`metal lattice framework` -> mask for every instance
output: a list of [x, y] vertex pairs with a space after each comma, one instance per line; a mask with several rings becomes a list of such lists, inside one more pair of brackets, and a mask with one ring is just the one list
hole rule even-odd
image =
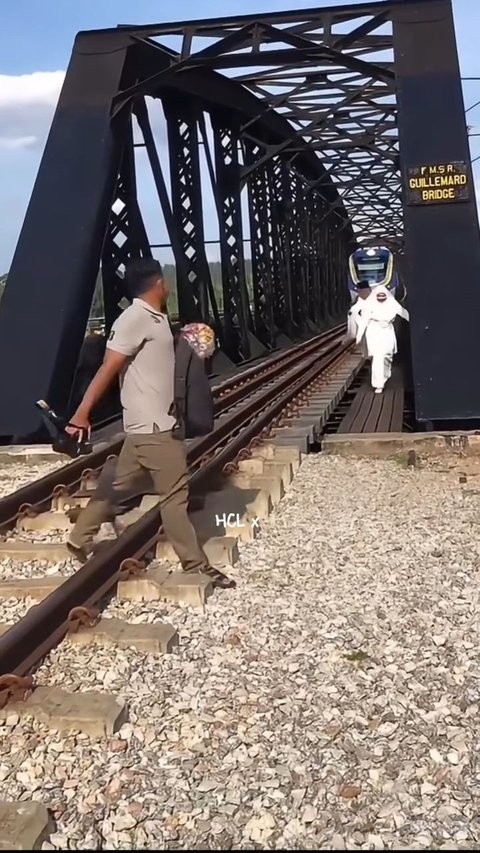
[[[357, 241], [388, 244], [398, 251], [402, 243], [402, 217], [390, 3], [144, 27], [123, 27], [122, 32], [134, 38], [138, 66], [144, 79], [128, 80], [114, 100], [115, 115], [130, 110], [137, 116], [161, 201], [177, 267], [179, 315], [214, 322], [224, 349], [236, 360], [250, 356], [260, 342], [273, 347], [280, 332], [296, 338], [331, 323], [345, 308], [345, 276], [347, 256]], [[222, 318], [214, 293], [205, 247], [199, 143], [203, 146], [218, 218], [222, 279]], [[170, 168], [170, 193], [155, 146], [144, 101], [147, 96], [162, 100], [167, 127]], [[249, 293], [245, 272], [245, 249], [251, 254], [253, 286]], [[242, 207], [243, 192], [248, 200], [248, 223]]]
[[[165, 246], [152, 242], [139, 190], [139, 151], [145, 155], [141, 182], [147, 169], [175, 261], [180, 321], [204, 320], [214, 325], [222, 350], [236, 362], [255, 356], [289, 339], [301, 339], [343, 319], [349, 299], [346, 284], [348, 256], [359, 243], [385, 244], [400, 253], [406, 245], [404, 260], [419, 338], [430, 321], [431, 308], [421, 289], [431, 270], [437, 283], [457, 275], [465, 257], [472, 266], [466, 277], [475, 278], [475, 219], [470, 202], [461, 209], [412, 210], [402, 204], [402, 182], [407, 165], [469, 158], [450, 0], [385, 0], [371, 3], [176, 23], [122, 26], [115, 29], [80, 33], [76, 42], [0, 309], [0, 358], [22, 365], [16, 382], [0, 374], [0, 435], [26, 432], [36, 422], [31, 400], [41, 396], [65, 410], [100, 266], [103, 274], [107, 330], [120, 310], [125, 266], [130, 259], [155, 254]], [[213, 284], [209, 254], [212, 219], [216, 229], [221, 266], [221, 290]], [[430, 401], [432, 394], [431, 342], [419, 359]], [[29, 340], [39, 355], [34, 364], [26, 363], [18, 349], [20, 340]], [[49, 268], [48, 288], [33, 288], [30, 270]], [[441, 265], [426, 247], [434, 245], [434, 235], [445, 247]], [[42, 316], [49, 325], [48, 341], [39, 329]], [[448, 125], [441, 116], [447, 93], [449, 106]], [[158, 143], [158, 120], [164, 123], [163, 143]], [[445, 410], [440, 392], [433, 408]], [[458, 387], [452, 378], [452, 399]], [[453, 227], [457, 239], [448, 242]]]
[[[193, 69], [224, 74], [255, 96], [267, 109], [281, 115], [291, 126], [290, 138], [259, 152], [258, 163], [278, 154], [294, 168], [305, 148], [316, 153], [327, 173], [311, 182], [319, 191], [331, 181], [335, 184], [359, 239], [399, 242], [402, 232], [396, 90], [394, 69], [391, 2], [339, 8], [320, 9], [209, 21], [202, 21], [142, 28], [138, 37], [145, 44], [153, 46], [168, 58], [168, 67], [147, 83], [149, 91], [176, 74], [188, 75]], [[257, 141], [256, 119], [244, 121], [240, 127], [240, 139]], [[174, 53], [161, 39], [182, 38], [182, 46]], [[256, 167], [251, 162], [241, 175], [245, 179]]]

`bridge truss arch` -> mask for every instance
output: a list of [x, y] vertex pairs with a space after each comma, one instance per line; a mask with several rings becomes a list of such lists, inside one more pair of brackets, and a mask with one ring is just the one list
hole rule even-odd
[[[408, 42], [413, 26], [429, 27], [437, 20], [453, 37], [453, 46], [433, 37], [429, 70], [450, 75], [456, 110], [460, 91], [450, 0], [386, 0], [380, 2], [165, 24], [129, 25], [78, 34], [13, 262], [0, 312], [0, 364], [13, 352], [19, 374], [14, 388], [4, 369], [0, 374], [0, 392], [5, 403], [0, 419], [0, 435], [27, 433], [36, 421], [32, 401], [42, 396], [61, 409], [66, 408], [100, 266], [102, 271], [107, 331], [121, 309], [124, 268], [130, 258], [162, 254], [164, 246], [152, 241], [141, 199], [146, 165], [157, 196], [158, 212], [175, 261], [180, 321], [202, 320], [214, 325], [222, 350], [236, 363], [284, 342], [305, 337], [342, 319], [349, 300], [346, 284], [348, 256], [359, 243], [389, 245], [396, 253], [403, 250], [406, 223], [402, 179], [416, 134], [414, 123], [425, 133], [421, 98], [415, 105], [410, 83], [419, 79], [417, 48]], [[215, 218], [221, 268], [221, 289], [214, 288], [209, 261], [211, 220]], [[19, 331], [36, 355], [28, 360], [21, 349]], [[456, 151], [465, 146], [458, 118]]]

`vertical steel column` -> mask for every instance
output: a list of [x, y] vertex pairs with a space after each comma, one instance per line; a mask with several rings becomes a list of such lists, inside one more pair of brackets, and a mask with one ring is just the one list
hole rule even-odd
[[315, 224], [315, 195], [307, 186], [305, 193], [304, 237], [305, 251], [306, 285], [306, 298], [307, 318], [315, 324], [318, 324], [318, 307], [319, 285], [317, 267], [317, 238]]
[[66, 407], [83, 339], [97, 278], [109, 209], [117, 176], [128, 112], [124, 111], [112, 120], [112, 101], [122, 85], [129, 85], [126, 57], [131, 42], [128, 35], [119, 31], [102, 34], [80, 34], [77, 38], [11, 268], [0, 310], [0, 436], [27, 436], [38, 428], [40, 420], [33, 403], [42, 396], [61, 411]]
[[340, 254], [338, 270], [338, 302], [339, 310], [338, 319], [343, 319], [346, 315], [350, 306], [350, 297], [347, 286], [349, 258], [355, 247], [354, 242], [352, 238], [349, 221], [345, 220], [340, 226], [339, 230], [340, 250]]
[[315, 269], [316, 293], [316, 324], [324, 328], [327, 322], [327, 297], [324, 236], [325, 224], [325, 204], [322, 197], [316, 192], [313, 193], [314, 203], [312, 221], [314, 234], [315, 254]]
[[[184, 263], [177, 275], [177, 293], [180, 314], [184, 315], [185, 294], [188, 289], [192, 292], [197, 311], [195, 319], [210, 323], [209, 293], [214, 296], [210, 270], [205, 250], [200, 165], [197, 109], [192, 101], [177, 96], [175, 99], [163, 98], [163, 105], [168, 128], [168, 136], [172, 197], [172, 209], [182, 244]], [[212, 307], [214, 314], [219, 318], [215, 303]]]
[[331, 222], [332, 218], [332, 213], [330, 210], [329, 214], [325, 220], [324, 227], [322, 231], [324, 260], [324, 268], [326, 296], [327, 323], [330, 323], [334, 315], [333, 283], [334, 279], [333, 242], [333, 231]]
[[300, 232], [301, 201], [298, 197], [298, 184], [296, 175], [289, 169], [285, 169], [283, 173], [284, 187], [284, 198], [288, 200], [287, 208], [288, 216], [287, 223], [290, 260], [290, 269], [292, 316], [297, 335], [302, 329], [301, 319], [302, 303], [302, 293], [300, 246]]
[[404, 212], [406, 259], [406, 281], [409, 302], [416, 413], [418, 419], [424, 421], [442, 421], [480, 417], [480, 385], [478, 378], [480, 359], [480, 337], [478, 333], [478, 318], [480, 314], [480, 240], [476, 205], [452, 12], [450, 0], [433, 0], [427, 3], [393, 5], [392, 11], [396, 75], [399, 100], [399, 133], [404, 189], [408, 184], [408, 168], [453, 163], [460, 160], [466, 163], [470, 194], [466, 201], [410, 205], [404, 191]]
[[316, 223], [316, 195], [311, 189], [307, 188], [306, 192], [306, 196], [308, 208], [307, 227], [307, 232], [308, 244], [310, 249], [307, 261], [308, 265], [308, 298], [309, 314], [313, 322], [318, 325], [319, 321], [319, 295], [320, 285], [318, 271], [318, 241]]
[[249, 305], [249, 300], [245, 275], [242, 216], [240, 189], [239, 128], [230, 117], [226, 118], [224, 114], [212, 113], [211, 120], [214, 137], [214, 147], [216, 178], [216, 190], [219, 209], [219, 225], [224, 301], [224, 314], [225, 344], [231, 357], [242, 360], [250, 356], [250, 347], [248, 332], [253, 326]]
[[123, 284], [123, 274], [129, 260], [142, 257], [153, 257], [137, 200], [136, 174], [131, 120], [126, 132], [125, 146], [114, 195], [102, 255], [102, 283], [104, 300], [106, 331], [107, 336], [120, 311], [119, 303], [126, 295]]
[[319, 327], [324, 327], [327, 321], [326, 292], [326, 279], [324, 265], [325, 261], [324, 254], [322, 235], [325, 225], [325, 204], [321, 196], [315, 191], [313, 197], [314, 203], [312, 221], [314, 236], [314, 263], [315, 269], [314, 273], [315, 283], [316, 323]]
[[276, 158], [273, 164], [272, 175], [272, 190], [275, 201], [273, 208], [275, 227], [275, 240], [277, 267], [277, 278], [276, 282], [279, 301], [282, 308], [282, 327], [288, 336], [294, 336], [294, 313], [292, 291], [292, 249], [291, 218], [293, 205], [290, 194], [290, 185], [288, 167], [280, 159]]
[[[273, 348], [276, 344], [276, 340], [272, 278], [273, 273], [272, 264], [272, 225], [270, 213], [270, 189], [268, 183], [268, 173], [264, 165], [250, 173], [248, 180], [249, 214], [250, 220], [250, 236], [254, 293], [254, 310], [255, 332], [263, 342]], [[251, 167], [263, 154], [265, 149], [246, 139], [245, 143], [246, 163]]]
[[330, 261], [330, 280], [329, 284], [330, 298], [330, 315], [332, 320], [337, 319], [338, 315], [338, 296], [339, 274], [340, 256], [339, 249], [337, 217], [332, 213], [330, 220], [329, 255]]
[[335, 319], [339, 321], [344, 320], [350, 305], [350, 299], [347, 286], [348, 270], [348, 262], [350, 254], [354, 248], [350, 243], [347, 231], [349, 224], [336, 217], [337, 222], [336, 227], [337, 255], [337, 271], [335, 291]]
[[[144, 140], [146, 150], [160, 203], [170, 239], [175, 259], [177, 277], [187, 278], [185, 257], [179, 228], [172, 211], [161, 164], [155, 142], [145, 101], [143, 99], [135, 104], [135, 112]], [[182, 293], [182, 304], [179, 308], [181, 322], [189, 322], [198, 320], [198, 308], [191, 290], [186, 288]]]
[[308, 331], [308, 318], [309, 314], [308, 295], [309, 273], [309, 254], [310, 250], [309, 239], [309, 214], [305, 182], [296, 172], [293, 176], [293, 183], [295, 203], [295, 257], [294, 272], [296, 312], [296, 321], [300, 329], [304, 333]]
[[280, 166], [278, 158], [267, 160], [265, 170], [268, 183], [270, 203], [269, 212], [271, 239], [271, 252], [272, 266], [271, 270], [273, 310], [276, 327], [286, 334], [290, 334], [291, 317], [288, 313], [286, 302], [285, 289], [284, 260], [282, 237], [281, 190], [279, 178], [279, 170]]

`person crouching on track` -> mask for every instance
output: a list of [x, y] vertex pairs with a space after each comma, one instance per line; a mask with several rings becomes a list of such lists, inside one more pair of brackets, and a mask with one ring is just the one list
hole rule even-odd
[[357, 284], [358, 297], [357, 301], [352, 305], [348, 312], [347, 319], [347, 340], [356, 340], [358, 329], [358, 320], [361, 315], [364, 304], [371, 293], [370, 285], [367, 280], [362, 280]]
[[169, 293], [159, 261], [144, 258], [130, 263], [125, 274], [125, 282], [133, 302], [114, 323], [107, 342], [104, 362], [93, 379], [72, 419], [68, 432], [74, 435], [90, 427], [90, 413], [115, 379], [120, 376], [121, 400], [126, 437], [117, 462], [112, 487], [92, 499], [78, 517], [67, 544], [70, 554], [84, 563], [93, 546], [93, 539], [103, 523], [114, 520], [117, 508], [135, 489], [136, 481], [148, 474], [160, 499], [160, 510], [164, 530], [185, 571], [210, 575], [219, 588], [234, 588], [235, 582], [210, 566], [188, 516], [188, 475], [184, 443], [171, 435], [176, 421], [170, 413], [174, 392], [174, 376], [175, 364], [174, 343], [166, 308]]
[[363, 305], [362, 310], [357, 322], [357, 333], [356, 340], [357, 344], [365, 342], [368, 355], [372, 359], [371, 376], [371, 384], [377, 394], [382, 393], [385, 385], [391, 375], [393, 357], [397, 350], [397, 344], [394, 326], [394, 321], [397, 315], [408, 321], [409, 317], [408, 313], [384, 286], [378, 285], [371, 289], [371, 293]]

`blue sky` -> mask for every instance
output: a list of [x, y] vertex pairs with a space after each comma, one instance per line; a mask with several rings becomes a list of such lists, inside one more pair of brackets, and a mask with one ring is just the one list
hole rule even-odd
[[[62, 79], [62, 73], [67, 66], [74, 37], [78, 30], [115, 26], [119, 23], [144, 23], [296, 8], [330, 5], [326, 0], [295, 0], [180, 0], [168, 5], [160, 0], [29, 0], [1, 0], [0, 49], [0, 203], [3, 214], [0, 229], [0, 274], [8, 270], [31, 192]], [[480, 0], [453, 0], [461, 70], [464, 77], [480, 77]], [[466, 108], [480, 99], [480, 81], [464, 83], [465, 102]], [[469, 112], [468, 121], [474, 132], [480, 133], [480, 106]], [[472, 157], [480, 156], [480, 136], [472, 138]], [[346, 5], [352, 0], [336, 0], [336, 5]], [[475, 166], [480, 184], [480, 159]]]

